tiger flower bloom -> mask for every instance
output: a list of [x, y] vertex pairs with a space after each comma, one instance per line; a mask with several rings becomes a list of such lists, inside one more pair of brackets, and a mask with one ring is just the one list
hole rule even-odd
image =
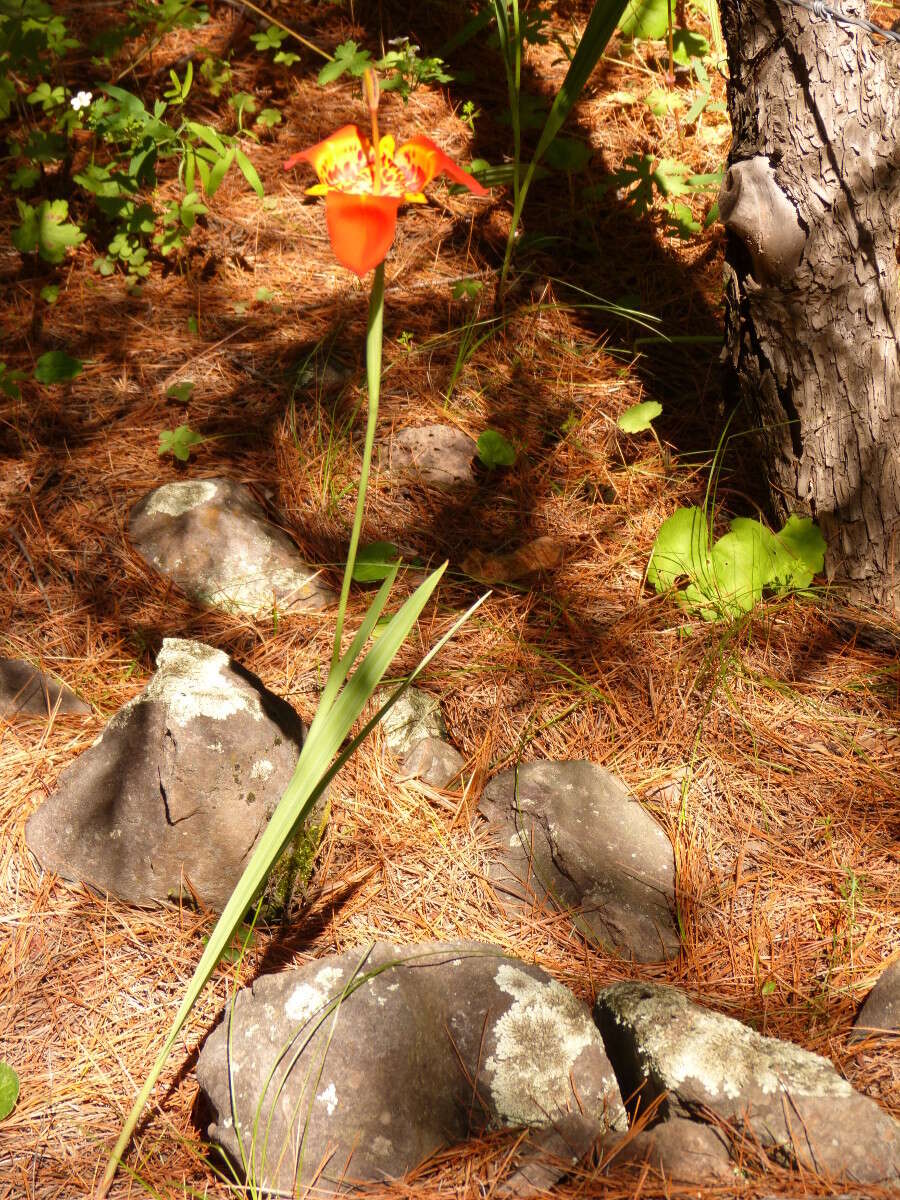
[[318, 174], [319, 183], [306, 190], [308, 195], [325, 195], [327, 227], [332, 248], [339, 262], [361, 277], [382, 262], [394, 240], [398, 208], [405, 203], [425, 203], [423, 190], [437, 175], [445, 174], [480, 197], [489, 193], [475, 178], [456, 164], [429, 138], [418, 135], [396, 148], [394, 137], [387, 135], [377, 140], [377, 156], [372, 142], [353, 124], [341, 128], [319, 143], [290, 157], [283, 165], [287, 171], [300, 162], [309, 162]]

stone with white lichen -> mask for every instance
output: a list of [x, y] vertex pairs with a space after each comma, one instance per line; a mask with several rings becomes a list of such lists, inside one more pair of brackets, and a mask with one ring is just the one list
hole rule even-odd
[[166, 638], [158, 656], [156, 671], [145, 689], [111, 717], [99, 739], [61, 773], [56, 790], [31, 817], [26, 826], [26, 842], [44, 868], [139, 904], [159, 902], [193, 893], [208, 907], [221, 910], [240, 876], [250, 852], [293, 773], [304, 738], [303, 724], [290, 707], [221, 651], [194, 641]]
[[772, 1158], [833, 1179], [869, 1184], [900, 1180], [900, 1125], [873, 1100], [854, 1090], [829, 1060], [786, 1041], [763, 1036], [742, 1023], [698, 1005], [676, 988], [630, 981], [613, 985], [600, 991], [593, 1011], [624, 1096], [640, 1096], [642, 1108], [661, 1097], [660, 1116], [702, 1119], [705, 1113], [735, 1126], [737, 1143], [742, 1135], [759, 1144]]
[[[323, 1163], [315, 1194], [349, 1190], [351, 1182], [399, 1177], [437, 1150], [488, 1128], [529, 1127], [540, 1144], [549, 1132], [565, 1148], [564, 1161], [574, 1162], [610, 1129], [625, 1130], [626, 1117], [615, 1079], [587, 1005], [539, 968], [519, 961], [492, 945], [469, 942], [431, 943], [402, 949], [383, 943], [306, 964], [300, 969], [262, 977], [241, 992], [201, 1051], [196, 1073], [206, 1102], [208, 1133], [235, 1162], [242, 1162], [239, 1132], [249, 1176], [261, 1190], [279, 1188], [292, 1195], [309, 1184]], [[520, 1196], [528, 1191], [528, 1139], [512, 1168], [518, 1173]], [[556, 1179], [565, 1171], [565, 1162], [554, 1170]]]
[[233, 613], [261, 617], [316, 611], [332, 604], [337, 598], [312, 567], [305, 563], [288, 535], [270, 522], [247, 488], [227, 478], [170, 482], [150, 492], [134, 505], [129, 515], [128, 531], [132, 543], [144, 559], [199, 604]]

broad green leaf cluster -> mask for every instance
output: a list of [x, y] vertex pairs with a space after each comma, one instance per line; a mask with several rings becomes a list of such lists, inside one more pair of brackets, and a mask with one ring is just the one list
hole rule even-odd
[[[56, 266], [88, 236], [106, 248], [93, 264], [102, 276], [123, 269], [132, 283], [148, 276], [153, 246], [162, 256], [181, 251], [198, 217], [208, 211], [200, 198], [211, 199], [234, 164], [260, 197], [263, 185], [241, 143], [257, 136], [244, 122], [258, 107], [253, 97], [242, 93], [230, 103], [239, 124], [236, 135], [188, 118], [183, 111], [195, 85], [194, 63], [189, 60], [182, 76], [172, 69], [162, 97], [149, 103], [117, 82], [97, 82], [91, 89], [74, 91], [66, 82], [74, 72], [81, 74], [86, 49], [93, 54], [99, 77], [127, 39], [146, 34], [149, 42], [134, 64], [173, 28], [190, 28], [209, 19], [207, 8], [193, 0], [134, 0], [109, 28], [100, 28], [87, 48], [68, 34], [64, 5], [52, 7], [43, 0], [8, 0], [0, 5], [0, 121], [20, 111], [19, 133], [7, 142], [10, 188], [22, 196], [17, 201], [20, 222], [11, 235], [16, 248]], [[230, 66], [204, 57], [197, 75], [215, 96], [230, 84]], [[175, 176], [186, 194], [160, 209], [156, 201], [156, 189]], [[281, 119], [276, 109], [265, 109], [257, 124], [267, 130]], [[88, 162], [74, 151], [87, 143], [91, 148]]]
[[657, 535], [647, 570], [647, 578], [659, 594], [672, 591], [679, 606], [708, 620], [737, 617], [750, 611], [769, 592], [777, 594], [807, 589], [824, 565], [825, 542], [818, 528], [809, 518], [792, 515], [778, 534], [769, 530], [758, 520], [740, 517], [732, 519], [729, 532], [712, 542], [706, 512], [698, 507], [680, 508], [664, 522]]

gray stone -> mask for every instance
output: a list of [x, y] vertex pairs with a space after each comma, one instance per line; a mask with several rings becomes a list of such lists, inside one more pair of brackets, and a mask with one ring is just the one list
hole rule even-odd
[[418, 779], [435, 788], [442, 789], [459, 776], [465, 764], [465, 759], [455, 748], [439, 738], [427, 737], [418, 741], [406, 755], [401, 763], [400, 772], [400, 779]]
[[99, 739], [62, 772], [55, 793], [29, 818], [25, 841], [44, 868], [138, 904], [160, 902], [193, 891], [204, 905], [217, 910], [224, 906], [259, 835], [293, 774], [304, 736], [303, 726], [293, 710], [223, 652], [193, 641], [166, 638], [157, 659], [157, 669], [146, 689], [112, 716]]
[[866, 1000], [854, 1024], [854, 1028], [850, 1036], [850, 1041], [859, 1041], [874, 1035], [896, 1034], [900, 1029], [900, 959], [897, 959], [882, 973]]
[[473, 468], [476, 445], [473, 439], [454, 427], [435, 424], [403, 429], [393, 434], [388, 449], [389, 469], [394, 473], [401, 474], [417, 482], [435, 488], [449, 490], [473, 484], [475, 478]]
[[0, 659], [0, 715], [34, 715], [47, 717], [53, 711], [66, 715], [85, 715], [91, 712], [90, 707], [65, 685], [24, 660], [18, 659]]
[[662, 1097], [661, 1112], [667, 1116], [698, 1117], [707, 1111], [749, 1133], [773, 1158], [831, 1178], [866, 1184], [900, 1180], [900, 1125], [872, 1100], [855, 1091], [827, 1059], [784, 1041], [764, 1037], [737, 1021], [696, 1005], [678, 989], [645, 983], [618, 983], [599, 992], [594, 1013], [624, 1096], [640, 1095], [644, 1106]]
[[247, 488], [225, 477], [167, 483], [146, 495], [130, 509], [128, 531], [133, 544], [144, 559], [199, 604], [238, 614], [269, 616], [276, 610], [281, 615], [319, 610], [333, 603], [336, 595], [318, 577], [317, 572], [303, 561], [296, 546], [283, 531], [270, 522]]
[[[380, 728], [386, 745], [392, 754], [398, 758], [402, 758], [409, 753], [418, 742], [426, 738], [444, 739], [447, 731], [442, 717], [438, 700], [429, 693], [414, 687], [408, 687], [389, 711], [385, 714], [380, 723]], [[374, 697], [375, 707], [380, 707], [392, 694], [393, 688], [382, 688], [377, 691]]]
[[621, 1138], [611, 1134], [603, 1139], [603, 1149], [614, 1151], [614, 1156], [606, 1166], [614, 1169], [627, 1164], [639, 1165], [648, 1164], [667, 1179], [683, 1183], [703, 1185], [735, 1184], [740, 1176], [731, 1158], [728, 1141], [711, 1125], [681, 1117], [673, 1116], [659, 1124], [642, 1130], [622, 1142]]
[[681, 943], [673, 920], [674, 894], [674, 855], [669, 838], [637, 801], [630, 797], [620, 782], [599, 766], [586, 761], [527, 763], [496, 776], [486, 787], [478, 808], [497, 830], [500, 844], [499, 858], [490, 870], [499, 898], [510, 916], [533, 895], [552, 899], [560, 908], [576, 910], [575, 923], [586, 935], [628, 957], [648, 963], [677, 955]]
[[[241, 992], [201, 1051], [196, 1072], [210, 1114], [208, 1133], [236, 1163], [240, 1161], [239, 1136], [254, 1185], [296, 1194], [322, 1169], [315, 1188], [318, 1195], [349, 1190], [353, 1181], [375, 1181], [401, 1176], [434, 1152], [489, 1127], [527, 1127], [557, 1134], [569, 1164], [579, 1160], [606, 1131], [625, 1128], [626, 1117], [615, 1079], [587, 1006], [537, 967], [517, 961], [490, 944], [431, 943], [402, 950], [381, 942], [365, 953], [357, 949], [280, 974], [261, 977]], [[532, 1190], [522, 1178], [520, 1194]]]

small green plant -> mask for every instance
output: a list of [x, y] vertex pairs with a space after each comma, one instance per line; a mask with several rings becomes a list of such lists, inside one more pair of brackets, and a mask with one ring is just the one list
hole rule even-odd
[[188, 462], [192, 448], [206, 441], [207, 439], [189, 428], [186, 424], [178, 425], [174, 430], [164, 430], [159, 433], [159, 440], [158, 455], [170, 453], [179, 461]]
[[[664, 522], [655, 540], [646, 576], [658, 593], [673, 592], [680, 607], [707, 620], [733, 618], [750, 611], [767, 592], [778, 594], [807, 589], [824, 565], [825, 541], [811, 519], [792, 514], [779, 534], [769, 530], [758, 520], [739, 517], [730, 521], [730, 531], [712, 542], [706, 511], [698, 507], [680, 508]], [[675, 590], [682, 581], [686, 585]]]
[[472, 133], [474, 133], [476, 120], [482, 115], [480, 109], [478, 109], [473, 101], [467, 99], [464, 103], [460, 112], [460, 117], [467, 125]]
[[38, 382], [46, 385], [59, 383], [68, 382], [80, 375], [84, 366], [82, 362], [63, 351], [48, 351], [38, 358], [34, 372], [34, 377]]
[[77, 226], [67, 221], [68, 205], [65, 200], [43, 201], [35, 206], [17, 199], [16, 203], [20, 220], [20, 225], [13, 230], [12, 241], [16, 249], [25, 254], [37, 252], [40, 258], [52, 264], [59, 264], [64, 260], [67, 249], [78, 245], [85, 240], [85, 233]]
[[632, 154], [627, 157], [621, 169], [610, 174], [598, 184], [584, 190], [582, 194], [585, 199], [593, 199], [604, 195], [611, 189], [615, 188], [620, 199], [632, 206], [639, 215], [644, 216], [654, 207], [655, 193], [659, 193], [669, 226], [681, 237], [689, 237], [710, 225], [717, 215], [717, 203], [710, 209], [702, 225], [694, 219], [692, 209], [676, 197], [717, 191], [721, 183], [722, 171], [705, 174], [693, 174], [687, 166], [673, 159], [657, 159], [651, 154], [640, 155]]
[[27, 377], [25, 372], [8, 368], [5, 362], [0, 361], [0, 392], [12, 399], [17, 400], [21, 399], [21, 391], [18, 384]]
[[516, 452], [511, 443], [500, 433], [493, 429], [485, 429], [479, 437], [476, 444], [478, 458], [485, 467], [491, 470], [501, 467], [509, 467], [515, 464], [516, 458]]
[[9, 1064], [4, 1061], [0, 1061], [0, 1121], [5, 1120], [13, 1110], [18, 1099], [19, 1093], [19, 1082], [18, 1075]]
[[419, 58], [420, 47], [410, 41], [407, 36], [389, 41], [392, 48], [382, 58], [373, 62], [370, 52], [351, 39], [335, 48], [334, 60], [320, 70], [316, 81], [322, 86], [335, 81], [348, 73], [354, 77], [362, 77], [365, 71], [374, 67], [385, 75], [379, 80], [381, 91], [398, 91], [405, 103], [413, 90], [421, 85], [452, 82], [453, 76], [448, 72], [445, 61], [437, 57]]
[[476, 300], [483, 290], [483, 283], [476, 279], [462, 279], [454, 282], [451, 291], [453, 299], [457, 301], [462, 300]]
[[180, 403], [186, 404], [190, 402], [195, 386], [193, 381], [184, 380], [170, 386], [166, 391], [166, 397], [175, 400]]

